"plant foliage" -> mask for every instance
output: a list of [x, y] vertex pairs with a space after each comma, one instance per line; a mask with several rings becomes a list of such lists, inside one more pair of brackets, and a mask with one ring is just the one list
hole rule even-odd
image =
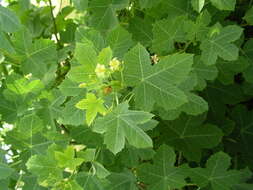
[[253, 5], [252, 0], [61, 0], [55, 2], [51, 0], [8, 0], [0, 2], [0, 190], [167, 190], [253, 190], [253, 151]]

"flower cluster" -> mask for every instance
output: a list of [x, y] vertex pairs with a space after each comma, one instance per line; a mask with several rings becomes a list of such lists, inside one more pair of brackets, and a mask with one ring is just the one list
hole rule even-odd
[[[104, 78], [106, 77], [107, 69], [105, 66], [105, 65], [100, 64], [98, 63], [96, 67], [95, 72], [98, 78]], [[120, 67], [121, 63], [117, 58], [113, 58], [109, 63], [110, 68], [109, 69], [112, 71], [110, 72], [114, 72], [120, 70]]]

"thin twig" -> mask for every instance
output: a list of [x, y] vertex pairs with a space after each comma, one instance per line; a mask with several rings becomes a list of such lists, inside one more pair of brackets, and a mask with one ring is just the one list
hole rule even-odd
[[60, 42], [58, 37], [57, 34], [58, 32], [56, 23], [55, 18], [53, 13], [53, 9], [52, 2], [53, 1], [49, 0], [50, 9], [51, 15], [53, 21], [54, 29], [54, 34], [58, 45], [60, 46]]

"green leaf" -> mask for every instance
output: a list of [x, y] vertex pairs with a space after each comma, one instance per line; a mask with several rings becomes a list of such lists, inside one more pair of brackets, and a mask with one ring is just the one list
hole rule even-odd
[[253, 133], [253, 121], [252, 119], [253, 113], [252, 111], [248, 111], [246, 107], [242, 105], [237, 105], [232, 111], [231, 116], [236, 123], [236, 127], [238, 128], [238, 136], [240, 136], [238, 143], [238, 151], [242, 153], [240, 154], [243, 154], [243, 158], [246, 162], [247, 164], [252, 166], [253, 162], [253, 154], [251, 150], [250, 144], [253, 143], [253, 137], [252, 139]]
[[61, 123], [65, 125], [75, 125], [73, 126], [83, 125], [85, 122], [86, 118], [85, 114], [86, 114], [85, 110], [81, 110], [74, 106], [83, 99], [83, 95], [79, 95], [81, 96], [76, 96], [72, 98], [69, 102], [66, 103], [64, 107], [61, 111], [61, 115], [59, 121]]
[[96, 51], [98, 52], [102, 50], [105, 46], [105, 41], [103, 37], [100, 32], [92, 28], [80, 27], [76, 30], [75, 39], [76, 37], [76, 42], [87, 44], [86, 43], [93, 45]]
[[133, 111], [128, 109], [128, 105], [125, 101], [124, 103], [118, 105], [112, 112], [101, 118], [97, 119], [93, 128], [92, 128], [95, 132], [104, 134], [104, 142], [109, 150], [110, 150], [115, 154], [119, 152], [124, 148], [125, 144], [125, 139], [127, 139], [128, 143], [138, 148], [145, 148], [152, 147], [152, 141], [150, 137], [137, 125], [142, 124], [147, 122], [154, 116], [151, 114], [146, 112], [140, 111]]
[[97, 98], [94, 94], [90, 93], [89, 92], [86, 96], [86, 99], [84, 99], [80, 101], [76, 104], [76, 107], [83, 110], [86, 110], [86, 121], [89, 126], [90, 126], [96, 117], [98, 113], [105, 115], [106, 111], [106, 109], [104, 105], [104, 101], [100, 98]]
[[110, 47], [108, 47], [103, 49], [102, 49], [98, 56], [98, 63], [101, 64], [108, 66], [110, 61], [111, 61], [113, 52], [112, 51]]
[[121, 0], [117, 1], [107, 0], [99, 1], [101, 0], [94, 0], [90, 2], [89, 8], [92, 13], [92, 15], [90, 21], [91, 25], [96, 28], [103, 31], [104, 30], [109, 30], [115, 27], [118, 23], [117, 15], [116, 14], [116, 10], [119, 10], [125, 8], [128, 4], [128, 0]]
[[98, 162], [94, 162], [93, 160], [92, 164], [95, 169], [96, 173], [96, 175], [100, 178], [106, 178], [109, 174], [110, 176], [110, 173], [103, 165]]
[[13, 76], [9, 76], [6, 81], [6, 85], [8, 89], [16, 94], [25, 96], [29, 93], [36, 94], [38, 94], [38, 92], [42, 91], [42, 90], [44, 87], [43, 83], [39, 80], [30, 80], [26, 78], [16, 75], [11, 75]]
[[120, 26], [117, 27], [109, 32], [106, 38], [106, 40], [111, 49], [113, 53], [113, 57], [115, 57], [122, 58], [123, 56], [133, 45], [132, 37], [130, 33], [122, 27]]
[[58, 184], [53, 188], [51, 189], [54, 190], [59, 190], [57, 189], [66, 190], [83, 190], [83, 188], [74, 180], [66, 180], [68, 181], [63, 181], [59, 184]]
[[236, 1], [237, 0], [211, 0], [211, 2], [214, 6], [220, 10], [226, 10], [233, 11], [235, 9]]
[[73, 0], [73, 3], [75, 7], [78, 11], [85, 11], [88, 7], [88, 0]]
[[196, 74], [197, 74], [198, 86], [196, 88], [199, 90], [201, 90], [205, 88], [207, 84], [206, 85], [207, 81], [213, 81], [218, 75], [218, 70], [216, 66], [214, 65], [207, 65], [203, 63], [204, 62], [200, 60], [200, 56], [195, 56], [194, 63], [193, 67]]
[[192, 41], [190, 42], [200, 41], [204, 40], [206, 37], [206, 33], [208, 33], [209, 29], [208, 25], [210, 24], [211, 20], [211, 16], [207, 10], [205, 10], [201, 12], [196, 19], [196, 21], [195, 22], [191, 20], [186, 20], [184, 24], [184, 31], [186, 32], [186, 36], [187, 40]]
[[185, 33], [183, 29], [184, 24], [185, 20], [185, 17], [178, 17], [174, 18], [169, 18], [164, 20], [160, 20], [156, 22], [153, 26], [153, 33], [152, 50], [158, 54], [163, 55], [170, 53], [175, 49], [174, 44], [176, 42], [185, 42]]
[[0, 180], [8, 178], [13, 172], [14, 174], [14, 169], [10, 167], [9, 166], [9, 165], [2, 163], [0, 163]]
[[158, 4], [161, 0], [139, 0], [140, 7], [143, 9], [146, 8], [150, 8]]
[[22, 117], [20, 121], [17, 125], [19, 132], [25, 134], [23, 135], [29, 138], [32, 138], [32, 136], [39, 132], [41, 132], [44, 127], [42, 120], [35, 114], [33, 113], [31, 114], [29, 114]]
[[19, 102], [12, 103], [14, 102], [9, 101], [5, 98], [4, 97], [2, 93], [1, 91], [0, 96], [0, 113], [2, 117], [0, 118], [9, 123], [14, 123], [17, 118], [17, 117], [19, 110], [18, 111], [19, 106]]
[[142, 45], [138, 44], [127, 53], [124, 59], [125, 67], [123, 73], [124, 78], [126, 85], [135, 87], [134, 90], [136, 106], [144, 110], [152, 110], [154, 103], [166, 109], [175, 109], [179, 107], [187, 102], [187, 98], [183, 91], [178, 87], [179, 83], [183, 82], [187, 77], [191, 69], [193, 62], [193, 56], [190, 54], [175, 54], [167, 56], [161, 59], [159, 63], [153, 66], [151, 64], [150, 58], [148, 53]]
[[76, 178], [76, 180], [83, 189], [87, 189], [102, 190], [106, 190], [109, 189], [104, 187], [110, 183], [106, 180], [100, 179], [95, 175], [91, 173], [81, 172], [80, 172]]
[[25, 175], [27, 176], [23, 176], [22, 178], [24, 182], [23, 190], [29, 190], [33, 189], [40, 190], [48, 190], [48, 188], [43, 187], [39, 185], [37, 181], [37, 177], [33, 175], [28, 175], [30, 176]]
[[151, 16], [158, 19], [167, 18], [175, 18], [178, 16], [183, 16], [181, 15], [188, 16], [192, 16], [193, 14], [191, 6], [191, 1], [180, 0], [174, 1], [176, 0], [162, 0], [157, 2], [159, 3], [158, 5], [151, 8], [151, 10], [148, 10], [147, 16], [148, 15], [153, 15]]
[[253, 5], [246, 13], [244, 17], [243, 18], [248, 24], [253, 25]]
[[[234, 61], [229, 61], [218, 60], [216, 65], [219, 71], [218, 80], [222, 83], [226, 85], [235, 83], [234, 82], [234, 76], [240, 73], [244, 73], [245, 78], [246, 76], [246, 80], [249, 79], [248, 76], [250, 77], [251, 70], [248, 68], [250, 64], [246, 58], [242, 56], [239, 56], [238, 60]], [[250, 75], [247, 75], [248, 74]]]
[[222, 152], [218, 152], [210, 157], [207, 162], [206, 164], [206, 168], [195, 168], [191, 169], [191, 178], [200, 188], [204, 188], [210, 184], [213, 190], [219, 189], [224, 190], [229, 190], [235, 185], [239, 184], [241, 181], [243, 177], [243, 172], [235, 170], [228, 170], [230, 166], [231, 158], [226, 153]]
[[163, 146], [160, 146], [154, 158], [154, 164], [150, 164], [148, 163], [140, 165], [137, 169], [137, 175], [139, 176], [140, 180], [146, 184], [148, 188], [146, 189], [151, 190], [155, 190], [157, 189], [162, 190], [175, 189], [179, 189], [185, 186], [186, 184], [185, 180], [186, 176], [183, 169], [174, 166], [176, 159], [176, 155], [172, 148], [166, 145], [161, 145]]
[[14, 48], [12, 46], [11, 42], [9, 41], [7, 36], [4, 32], [0, 31], [0, 49], [2, 52], [10, 54], [14, 54], [15, 52]]
[[84, 82], [88, 83], [88, 82], [96, 77], [95, 70], [97, 63], [97, 53], [92, 43], [90, 41], [87, 43], [79, 43], [79, 41], [76, 45], [75, 53], [75, 57], [80, 65], [75, 65], [73, 66], [68, 74], [69, 79], [75, 82]]
[[128, 167], [129, 168], [137, 167], [140, 163], [141, 162], [143, 161], [152, 159], [155, 153], [155, 151], [154, 150], [150, 148], [146, 149], [138, 149], [134, 147], [130, 146], [128, 146], [125, 148], [117, 155], [121, 163]]
[[213, 28], [210, 33], [208, 37], [204, 40], [202, 42], [199, 48], [203, 51], [202, 52], [201, 58], [204, 63], [208, 65], [212, 65], [216, 63], [218, 57], [228, 61], [233, 61], [238, 59], [239, 50], [237, 46], [231, 43], [239, 39], [243, 31], [244, 30], [240, 27], [235, 25], [230, 25], [220, 29], [218, 28]]
[[55, 77], [54, 74], [55, 71], [57, 66], [57, 60], [56, 45], [53, 41], [46, 39], [38, 39], [33, 41], [35, 42], [32, 42], [32, 38], [31, 34], [26, 28], [22, 28], [22, 29], [15, 33], [13, 38], [14, 42], [14, 47], [17, 53], [17, 56], [20, 57], [21, 61], [21, 68], [24, 74], [28, 74], [32, 73], [33, 76], [42, 79], [45, 84], [49, 83]]
[[50, 156], [34, 155], [36, 156], [32, 156], [26, 164], [27, 167], [30, 172], [37, 176], [38, 176], [38, 180], [39, 184], [46, 187], [49, 186], [53, 185], [58, 182], [62, 179], [62, 170], [57, 166], [57, 162], [52, 158], [48, 157]]
[[202, 12], [201, 11], [203, 8], [205, 4], [205, 0], [191, 0], [191, 3], [194, 10], [198, 12]]
[[188, 98], [188, 100], [189, 102], [181, 106], [183, 107], [179, 108], [186, 113], [190, 115], [198, 115], [203, 113], [207, 111], [208, 111], [208, 104], [203, 98], [192, 93], [188, 93], [186, 94]]
[[74, 171], [77, 167], [78, 166], [85, 160], [81, 158], [75, 158], [75, 152], [73, 147], [72, 146], [68, 146], [64, 151], [64, 152], [55, 151], [55, 158], [57, 161], [59, 167], [63, 168], [67, 168], [71, 170], [72, 171]]
[[152, 27], [153, 29], [152, 23], [150, 19], [143, 19], [140, 17], [135, 17], [131, 19], [129, 25], [129, 31], [130, 31], [132, 35], [134, 40], [141, 43], [141, 44], [145, 46], [149, 46], [149, 48], [152, 44], [152, 40], [153, 38]]
[[189, 160], [200, 161], [201, 155], [201, 150], [205, 148], [213, 148], [219, 144], [223, 135], [222, 131], [217, 127], [213, 125], [209, 124], [202, 124], [205, 118], [202, 116], [194, 117], [183, 115], [176, 120], [172, 121], [166, 123], [166, 127], [163, 129], [163, 133], [162, 137], [165, 141], [165, 142], [174, 147], [178, 150], [183, 152], [184, 156]]
[[70, 128], [70, 132], [71, 138], [72, 138], [77, 142], [81, 144], [86, 145], [86, 146], [95, 148], [99, 146], [102, 146], [103, 142], [103, 140], [100, 134], [92, 132], [90, 127], [81, 125], [79, 126], [74, 126]]
[[138, 190], [136, 183], [137, 183], [136, 177], [130, 172], [130, 171], [126, 170], [120, 173], [113, 173], [109, 176], [106, 178], [112, 183], [106, 187], [106, 189], [111, 190]]
[[21, 26], [21, 24], [18, 18], [15, 13], [7, 8], [0, 6], [0, 30], [1, 30], [5, 32], [16, 32]]
[[68, 78], [66, 78], [61, 84], [59, 87], [59, 88], [63, 95], [68, 96], [76, 96], [80, 94], [85, 94], [86, 90], [82, 88], [79, 87], [78, 83], [72, 81]]
[[250, 83], [253, 83], [253, 78], [251, 72], [252, 74], [253, 66], [252, 62], [253, 60], [253, 39], [249, 39], [245, 44], [243, 48], [243, 54], [248, 61], [250, 63], [251, 63], [249, 67], [243, 72], [243, 75], [246, 81]]

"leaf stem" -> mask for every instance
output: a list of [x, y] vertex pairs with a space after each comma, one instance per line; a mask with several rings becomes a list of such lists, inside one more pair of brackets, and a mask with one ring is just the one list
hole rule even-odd
[[58, 31], [55, 19], [53, 12], [53, 9], [52, 2], [53, 1], [49, 0], [50, 10], [51, 15], [54, 27], [54, 33], [58, 46], [60, 46], [60, 42], [58, 36], [57, 37]]
[[178, 155], [178, 158], [177, 165], [180, 166], [182, 158], [182, 152], [180, 151]]

